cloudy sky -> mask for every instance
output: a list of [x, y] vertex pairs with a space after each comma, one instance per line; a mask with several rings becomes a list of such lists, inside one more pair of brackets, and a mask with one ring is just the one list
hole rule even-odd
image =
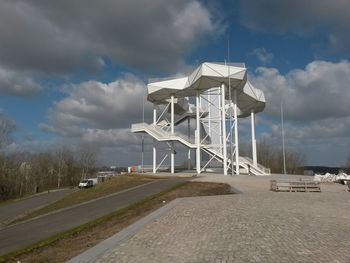
[[[142, 100], [148, 78], [183, 74], [204, 61], [224, 61], [227, 57], [227, 43], [230, 42], [230, 61], [246, 63], [251, 78], [257, 87], [265, 92], [267, 103], [266, 110], [258, 115], [258, 138], [280, 145], [280, 103], [282, 95], [285, 108], [286, 147], [306, 154], [308, 165], [343, 165], [350, 154], [350, 2], [345, 0], [260, 0], [213, 1], [179, 0], [175, 1], [153, 0], [130, 0], [126, 1], [106, 0], [63, 0], [59, 1], [33, 0], [0, 0], [0, 126], [6, 121], [16, 126], [12, 141], [2, 150], [39, 152], [65, 145], [74, 146], [86, 143], [94, 144], [99, 150], [99, 160], [101, 164], [130, 165], [140, 163], [140, 137], [129, 132], [131, 123], [142, 121]], [[150, 105], [146, 104], [146, 112], [150, 111]], [[242, 128], [241, 133], [245, 133], [247, 129]]]

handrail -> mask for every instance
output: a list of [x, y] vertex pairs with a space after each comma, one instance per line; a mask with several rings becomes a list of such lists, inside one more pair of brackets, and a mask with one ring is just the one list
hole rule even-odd
[[[183, 135], [176, 133], [172, 134], [169, 132], [165, 131], [156, 125], [144, 123], [140, 123], [132, 124], [131, 130], [135, 132], [145, 132], [149, 134], [156, 139], [160, 141], [177, 141], [190, 148], [196, 148], [195, 142], [188, 141], [189, 138], [183, 138]], [[257, 175], [262, 174], [270, 174], [270, 169], [266, 168], [262, 164], [254, 165], [252, 159], [248, 157], [244, 157], [240, 156], [239, 158], [240, 162], [240, 166], [244, 168], [244, 169], [248, 169], [248, 164], [252, 172]], [[202, 144], [202, 148], [210, 154], [219, 158], [222, 163], [224, 160], [223, 155], [219, 152], [214, 149], [210, 148], [208, 145]], [[231, 162], [230, 158], [226, 158], [229, 165]]]

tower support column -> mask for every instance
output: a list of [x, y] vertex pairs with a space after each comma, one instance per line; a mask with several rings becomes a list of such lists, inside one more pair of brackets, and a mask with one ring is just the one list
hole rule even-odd
[[251, 123], [252, 141], [252, 157], [254, 166], [257, 166], [257, 156], [256, 139], [255, 122], [255, 115], [254, 110], [251, 110]]
[[235, 121], [234, 130], [235, 134], [234, 138], [235, 148], [235, 154], [236, 174], [239, 175], [240, 173], [239, 168], [240, 170], [239, 159], [239, 150], [238, 133], [238, 122], [237, 109], [238, 111], [237, 104], [237, 91], [238, 90], [234, 89], [234, 123]]
[[[153, 139], [153, 173], [156, 173], [156, 167], [157, 163], [156, 158], [156, 141], [157, 140]], [[155, 118], [157, 117], [156, 114], [156, 108], [154, 104], [153, 107], [153, 125], [156, 126], [157, 119]]]
[[[191, 148], [189, 148], [188, 151], [187, 160], [188, 158], [188, 170], [192, 169], [191, 168]], [[188, 131], [188, 139], [190, 142], [190, 118], [187, 119]]]
[[225, 99], [225, 83], [222, 83], [221, 88], [221, 112], [222, 130], [222, 138], [223, 156], [223, 163], [224, 175], [227, 175], [227, 147], [226, 128], [226, 118]]
[[[174, 135], [174, 97], [175, 96], [171, 95], [171, 134]], [[174, 150], [174, 142], [171, 142], [171, 173], [174, 174], [174, 153], [175, 155]]]
[[196, 168], [197, 174], [200, 174], [201, 172], [201, 152], [200, 146], [201, 142], [200, 133], [200, 114], [199, 109], [200, 99], [200, 95], [199, 91], [197, 91], [196, 98], [196, 147], [197, 145], [196, 152]]

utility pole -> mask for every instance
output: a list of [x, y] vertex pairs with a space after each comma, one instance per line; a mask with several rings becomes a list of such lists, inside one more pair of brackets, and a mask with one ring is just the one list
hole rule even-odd
[[229, 91], [228, 89], [229, 95], [229, 118], [230, 136], [230, 154], [231, 164], [231, 175], [234, 175], [234, 161], [233, 156], [234, 158], [233, 140], [232, 131], [233, 133], [232, 124], [233, 124], [232, 119], [232, 110], [233, 106], [232, 103], [232, 95], [230, 79], [230, 42], [228, 37], [227, 48], [227, 59], [228, 77], [228, 81]]
[[283, 171], [286, 176], [286, 165], [285, 150], [285, 146], [284, 129], [284, 118], [283, 103], [283, 99], [281, 95], [281, 124], [282, 140], [282, 146], [283, 162]]

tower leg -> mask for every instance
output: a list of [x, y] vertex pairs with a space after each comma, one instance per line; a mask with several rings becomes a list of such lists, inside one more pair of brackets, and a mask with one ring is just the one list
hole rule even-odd
[[[175, 96], [171, 95], [171, 134], [174, 135], [174, 97]], [[174, 142], [171, 142], [171, 173], [174, 174]]]
[[235, 156], [236, 170], [236, 174], [238, 175], [240, 174], [239, 167], [239, 150], [238, 133], [238, 125], [237, 108], [237, 91], [235, 88], [234, 93], [234, 118], [235, 124], [234, 128], [235, 134], [234, 140], [235, 146]]
[[200, 148], [200, 140], [201, 142], [200, 133], [200, 122], [199, 105], [200, 101], [199, 99], [200, 95], [199, 91], [197, 91], [196, 100], [196, 142], [197, 146], [196, 151], [196, 168], [197, 174], [200, 174], [201, 172], [201, 158], [200, 153], [201, 155]]
[[[187, 155], [188, 161], [188, 170], [192, 169], [191, 168], [191, 150], [189, 147], [188, 152], [188, 157]], [[190, 142], [190, 118], [187, 119], [188, 129], [188, 138]]]
[[253, 110], [251, 112], [251, 124], [252, 140], [252, 157], [254, 166], [257, 166], [257, 150], [256, 145], [255, 128], [255, 114]]
[[[153, 173], [156, 173], [156, 164], [157, 166], [156, 157], [156, 141], [154, 138], [153, 143]], [[156, 120], [156, 108], [154, 104], [153, 109], [153, 125], [155, 126], [157, 121]]]
[[221, 112], [222, 130], [222, 138], [223, 156], [223, 163], [224, 175], [227, 175], [227, 149], [226, 130], [226, 119], [225, 100], [225, 86], [224, 82], [221, 86]]

